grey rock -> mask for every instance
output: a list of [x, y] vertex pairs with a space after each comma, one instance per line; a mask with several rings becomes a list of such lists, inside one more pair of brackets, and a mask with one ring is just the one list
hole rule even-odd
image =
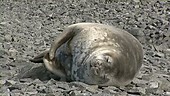
[[40, 85], [44, 83], [41, 81], [42, 80], [36, 79], [31, 83], [36, 84]]
[[140, 2], [140, 0], [132, 0], [135, 2]]
[[0, 35], [0, 44], [3, 43], [4, 43], [4, 39], [2, 35]]
[[0, 84], [1, 86], [5, 84], [6, 82], [6, 80], [0, 80]]
[[159, 83], [154, 81], [150, 81], [152, 82], [149, 82], [149, 87], [152, 88], [158, 88], [159, 87]]
[[56, 82], [56, 86], [59, 88], [63, 89], [64, 90], [70, 90], [71, 89], [68, 83], [66, 82]]
[[140, 79], [142, 78], [138, 79], [137, 78], [133, 80], [133, 82], [135, 85], [136, 86], [140, 88], [146, 87], [147, 81], [148, 80], [144, 81], [146, 80], [142, 80]]
[[69, 94], [69, 96], [90, 96], [91, 94], [87, 92], [77, 91], [71, 91]]
[[162, 90], [164, 90], [168, 92], [170, 91], [170, 81], [162, 80], [160, 83], [159, 89], [160, 88]]
[[147, 90], [146, 88], [146, 93], [150, 93], [155, 95], [159, 95], [156, 93], [157, 89], [153, 88], [148, 88]]
[[6, 34], [4, 37], [5, 41], [10, 42], [14, 39], [13, 38], [10, 34]]
[[84, 83], [80, 82], [71, 82], [69, 85], [69, 86], [74, 87], [78, 87], [78, 90], [80, 87], [80, 90], [85, 90], [89, 92], [93, 93], [97, 92], [98, 86], [99, 85], [88, 85]]
[[129, 32], [134, 36], [144, 36], [144, 33], [140, 30], [142, 29], [136, 28], [131, 28], [133, 29], [129, 29], [129, 31], [127, 32]]
[[165, 92], [164, 95], [169, 96], [170, 94], [170, 92]]
[[11, 43], [9, 42], [5, 43], [3, 43], [3, 48], [7, 50], [10, 49]]
[[105, 88], [104, 88], [103, 92], [110, 93], [111, 94], [115, 94], [119, 92], [121, 90], [113, 86], [109, 86]]
[[12, 85], [16, 84], [17, 82], [13, 80], [7, 80], [6, 83], [8, 82], [9, 83]]

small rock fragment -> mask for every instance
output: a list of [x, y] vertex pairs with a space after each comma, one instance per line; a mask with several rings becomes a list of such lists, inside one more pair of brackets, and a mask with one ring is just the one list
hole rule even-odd
[[11, 42], [12, 40], [13, 42], [13, 38], [10, 34], [6, 34], [4, 37], [5, 41]]
[[153, 81], [149, 82], [150, 89], [151, 88], [158, 88], [159, 87], [159, 83], [154, 81]]

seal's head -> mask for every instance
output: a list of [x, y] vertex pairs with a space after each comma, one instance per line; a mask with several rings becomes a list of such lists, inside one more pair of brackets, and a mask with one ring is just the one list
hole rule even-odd
[[113, 73], [111, 71], [115, 70], [113, 69], [114, 65], [114, 58], [111, 56], [114, 54], [110, 54], [109, 51], [110, 50], [104, 50], [102, 51], [101, 51], [97, 53], [94, 54], [94, 53], [88, 58], [90, 59], [86, 61], [89, 63], [89, 73], [90, 71], [89, 75], [90, 73], [89, 77], [90, 77], [92, 81], [88, 81], [90, 82], [94, 82], [94, 84], [97, 83], [97, 84], [101, 84], [105, 83], [109, 81], [108, 75], [112, 75], [109, 73]]
[[[120, 85], [121, 74], [121, 70], [123, 66], [121, 66], [119, 59], [120, 56], [119, 51], [116, 50], [112, 48], [108, 47], [109, 48], [105, 47], [103, 48], [99, 48], [94, 51], [88, 56], [86, 58], [81, 66], [78, 67], [82, 70], [78, 70], [77, 69], [77, 74], [73, 74], [79, 79], [79, 78], [83, 78], [78, 81], [82, 81], [88, 84], [96, 84], [101, 86], [116, 85], [114, 86], [126, 85], [124, 84], [128, 82], [123, 82], [122, 81]], [[78, 75], [79, 72], [78, 71], [82, 72], [81, 73], [81, 75]], [[79, 76], [83, 76], [84, 77], [79, 77]]]

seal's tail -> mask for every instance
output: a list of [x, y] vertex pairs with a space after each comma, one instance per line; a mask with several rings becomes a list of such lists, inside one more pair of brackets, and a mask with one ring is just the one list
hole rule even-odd
[[35, 57], [31, 59], [28, 59], [32, 62], [37, 63], [43, 63], [43, 59], [45, 55], [45, 54], [49, 53], [49, 50], [47, 50], [43, 52]]

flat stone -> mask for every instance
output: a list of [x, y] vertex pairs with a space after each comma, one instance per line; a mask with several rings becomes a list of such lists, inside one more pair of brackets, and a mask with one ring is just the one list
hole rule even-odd
[[170, 96], [170, 92], [165, 92], [164, 95]]
[[13, 40], [12, 36], [10, 34], [6, 34], [4, 37], [5, 41], [9, 41], [9, 42]]
[[153, 81], [149, 82], [150, 89], [151, 88], [158, 88], [159, 87], [159, 83], [154, 81]]
[[140, 0], [132, 0], [135, 2], [140, 2]]

